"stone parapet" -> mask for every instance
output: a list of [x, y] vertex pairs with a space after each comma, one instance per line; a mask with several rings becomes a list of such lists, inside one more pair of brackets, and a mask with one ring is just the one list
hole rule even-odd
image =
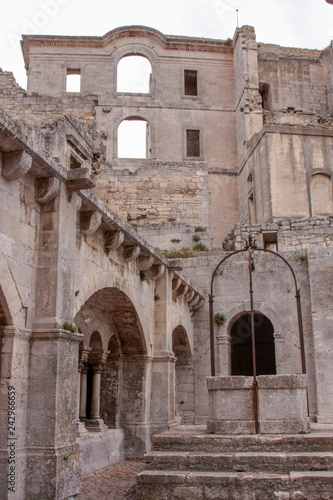
[[[307, 407], [307, 375], [262, 375], [257, 377], [257, 389], [259, 432], [263, 434], [291, 434], [306, 433], [310, 431], [310, 426]], [[207, 433], [222, 434], [249, 434], [254, 433], [255, 408], [254, 407], [255, 389], [252, 377], [238, 376], [227, 377], [207, 377], [207, 383], [209, 395], [209, 415], [207, 423]]]

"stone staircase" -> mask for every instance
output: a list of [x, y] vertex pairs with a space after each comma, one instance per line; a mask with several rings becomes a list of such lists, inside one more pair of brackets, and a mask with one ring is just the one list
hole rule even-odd
[[152, 438], [152, 450], [145, 455], [146, 469], [137, 476], [137, 500], [167, 500], [171, 499], [214, 500], [333, 500], [333, 431], [315, 430], [309, 434], [299, 435], [236, 435], [232, 436], [212, 434], [207, 434], [205, 426], [181, 426], [173, 430], [156, 435]]

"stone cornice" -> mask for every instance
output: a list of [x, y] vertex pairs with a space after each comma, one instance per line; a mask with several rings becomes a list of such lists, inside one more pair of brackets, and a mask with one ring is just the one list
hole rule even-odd
[[166, 35], [155, 29], [143, 26], [126, 26], [117, 28], [108, 32], [102, 36], [66, 36], [32, 35], [22, 35], [23, 40], [21, 42], [25, 64], [28, 69], [29, 62], [29, 51], [31, 46], [45, 47], [49, 46], [58, 47], [78, 47], [103, 48], [109, 45], [115, 41], [122, 38], [145, 38], [156, 43], [164, 49], [194, 51], [232, 53], [233, 49], [228, 41], [216, 39], [193, 37]]

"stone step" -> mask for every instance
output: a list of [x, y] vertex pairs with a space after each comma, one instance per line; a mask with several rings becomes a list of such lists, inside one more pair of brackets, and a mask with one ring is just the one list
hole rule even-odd
[[293, 470], [306, 471], [333, 471], [333, 452], [313, 452], [309, 453], [301, 452], [278, 453], [260, 452], [238, 452], [234, 453], [206, 452], [190, 452], [184, 451], [180, 452], [168, 451], [151, 451], [145, 455], [146, 469], [168, 470], [222, 471], [256, 472], [263, 471], [267, 472], [288, 473]]
[[328, 500], [333, 499], [333, 471], [319, 472], [294, 471], [289, 474], [257, 473], [218, 472], [155, 470], [153, 471], [143, 471], [137, 475], [137, 500], [181, 500], [185, 499], [198, 500], [292, 500]]
[[218, 452], [266, 452], [277, 453], [282, 452], [286, 453], [291, 452], [305, 453], [318, 452], [329, 452], [333, 450], [333, 433], [329, 433], [314, 432], [310, 434], [290, 435], [227, 435], [207, 434], [202, 431], [185, 432], [180, 428], [176, 431], [169, 431], [153, 436], [152, 441], [152, 449], [156, 451], [185, 451], [190, 452], [195, 451]]

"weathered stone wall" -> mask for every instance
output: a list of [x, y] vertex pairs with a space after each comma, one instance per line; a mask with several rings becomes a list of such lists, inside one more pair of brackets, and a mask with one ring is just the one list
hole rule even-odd
[[131, 223], [140, 224], [147, 221], [154, 223], [179, 222], [191, 221], [191, 224], [209, 227], [208, 184], [207, 164], [200, 162], [174, 163], [168, 162], [159, 162], [151, 160], [144, 160], [140, 162], [133, 160], [129, 160], [109, 168], [103, 168], [98, 178], [97, 185], [94, 191], [102, 199], [123, 219]]
[[248, 236], [249, 232], [256, 238], [259, 248], [264, 246], [263, 240], [266, 233], [276, 233], [277, 237], [278, 251], [301, 251], [299, 255], [305, 255], [304, 251], [311, 248], [320, 248], [318, 247], [328, 248], [333, 246], [333, 216], [318, 216], [320, 217], [295, 219], [277, 219], [273, 224], [267, 224], [237, 227], [234, 231], [236, 247], [240, 249], [243, 245]]
[[[330, 179], [333, 171], [332, 155], [333, 151], [333, 139], [331, 130], [309, 129], [302, 127], [266, 125], [260, 133], [252, 139], [248, 145], [248, 156], [242, 167], [239, 176], [240, 202], [241, 208], [241, 223], [249, 223], [249, 216], [248, 199], [251, 191], [253, 195], [255, 216], [251, 223], [261, 223], [275, 218], [292, 217], [306, 217], [331, 213], [332, 191]], [[322, 184], [319, 188], [320, 192], [314, 189], [315, 175], [322, 174], [327, 180], [327, 187]], [[249, 173], [252, 173], [252, 182], [249, 181]]]
[[327, 101], [325, 85], [325, 74], [319, 59], [321, 52], [316, 50], [288, 48], [267, 44], [259, 44], [258, 50], [259, 62], [259, 81], [267, 83], [271, 86], [271, 101], [273, 110], [280, 109], [295, 108], [295, 110], [300, 110], [306, 113], [327, 113]]
[[0, 70], [0, 107], [6, 111], [13, 119], [22, 120], [29, 125], [40, 125], [44, 124], [48, 121], [52, 121], [58, 118], [62, 118], [64, 114], [69, 114], [78, 120], [83, 123], [91, 124], [95, 122], [95, 112], [94, 107], [98, 103], [95, 95], [85, 97], [68, 94], [60, 98], [47, 95], [34, 94], [30, 95], [16, 83], [13, 73]]

